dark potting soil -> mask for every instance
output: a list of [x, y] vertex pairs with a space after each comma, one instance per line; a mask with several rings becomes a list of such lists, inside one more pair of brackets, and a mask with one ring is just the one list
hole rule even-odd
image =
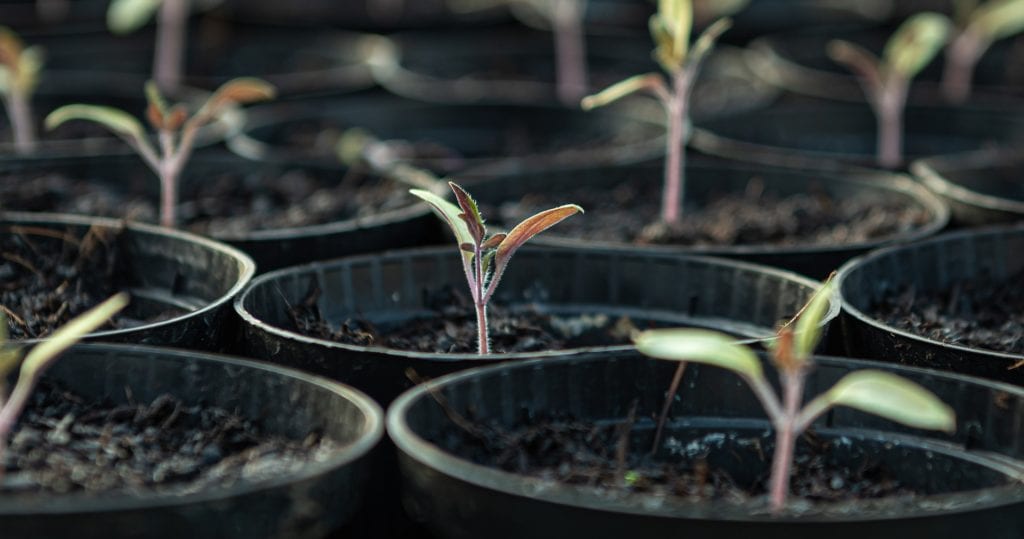
[[[329, 179], [314, 177], [300, 170], [243, 173], [229, 172], [204, 176], [201, 181], [184, 181], [177, 216], [188, 231], [219, 237], [243, 237], [251, 231], [305, 226], [368, 216], [410, 205], [412, 201], [405, 189], [392, 182], [373, 178], [351, 168], [347, 173]], [[51, 211], [132, 219], [155, 223], [158, 219], [158, 179], [147, 171], [140, 171], [136, 178], [73, 178], [64, 174], [52, 173], [28, 177], [22, 172], [0, 173], [0, 208], [21, 211]]]
[[[449, 286], [435, 292], [425, 292], [425, 307], [435, 312], [435, 316], [415, 318], [398, 324], [379, 325], [362, 318], [350, 318], [334, 329], [322, 316], [316, 302], [319, 291], [314, 288], [302, 303], [291, 308], [288, 314], [298, 332], [308, 336], [358, 346], [377, 346], [395, 349], [428, 353], [475, 353], [477, 349], [477, 328], [475, 311], [468, 296]], [[629, 344], [631, 333], [639, 328], [629, 318], [615, 318], [604, 314], [560, 315], [541, 312], [535, 308], [511, 309], [490, 304], [488, 310], [489, 332], [492, 353], [531, 352], [593, 346]]]
[[333, 444], [313, 434], [304, 440], [291, 440], [264, 434], [257, 423], [228, 410], [186, 403], [169, 395], [163, 395], [147, 403], [116, 404], [90, 401], [61, 388], [44, 384], [38, 387], [12, 435], [2, 462], [5, 472], [0, 482], [0, 493], [6, 496], [57, 493], [122, 491], [127, 494], [164, 493], [187, 494], [213, 488], [225, 488], [240, 482], [254, 482], [293, 472], [310, 462], [329, 458]]
[[[8, 225], [0, 229], [0, 308], [6, 317], [10, 338], [17, 340], [44, 337], [74, 317], [124, 289], [127, 283], [121, 282], [125, 262], [117, 245], [118, 229], [92, 228], [83, 234], [54, 228]], [[106, 325], [104, 329], [128, 328], [178, 315], [185, 311], [170, 307], [139, 317], [130, 306]]]
[[1024, 354], [1024, 288], [1021, 284], [1024, 276], [1024, 270], [1001, 282], [981, 277], [975, 279], [958, 281], [946, 289], [935, 291], [923, 291], [910, 286], [883, 298], [871, 308], [872, 316], [887, 324], [917, 335], [947, 343], [1014, 354]]
[[[745, 437], [723, 432], [693, 433], [677, 437], [668, 431], [658, 451], [651, 455], [652, 429], [634, 429], [631, 420], [615, 423], [597, 423], [577, 420], [567, 416], [553, 416], [524, 418], [513, 427], [478, 422], [469, 417], [461, 417], [431, 441], [459, 456], [479, 464], [517, 474], [610, 491], [635, 492], [700, 501], [717, 500], [746, 505], [758, 497], [763, 500], [767, 491], [774, 442], [764, 432]], [[897, 496], [913, 496], [915, 492], [900, 483], [886, 467], [868, 458], [840, 465], [841, 459], [829, 459], [833, 445], [808, 431], [798, 442], [791, 484], [791, 496], [815, 502], [836, 502]]]
[[501, 222], [510, 226], [539, 211], [569, 202], [582, 206], [587, 212], [565, 221], [546, 233], [596, 241], [703, 246], [763, 245], [837, 245], [864, 242], [913, 230], [928, 223], [928, 211], [882, 195], [861, 195], [854, 198], [835, 199], [820, 191], [782, 197], [762, 192], [762, 183], [753, 178], [745, 193], [713, 195], [706, 207], [683, 213], [679, 224], [667, 225], [659, 221], [661, 183], [642, 188], [630, 183], [624, 183], [611, 190], [584, 188], [556, 196], [539, 194], [525, 196], [520, 201], [503, 204], [493, 215], [499, 215]]

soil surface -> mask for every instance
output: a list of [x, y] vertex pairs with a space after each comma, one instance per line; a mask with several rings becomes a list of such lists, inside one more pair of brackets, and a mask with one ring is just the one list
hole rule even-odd
[[[721, 500], [736, 503], [750, 503], [754, 497], [763, 498], [767, 491], [773, 444], [764, 434], [732, 439], [724, 433], [710, 433], [692, 438], [676, 439], [669, 431], [657, 453], [650, 455], [650, 431], [633, 431], [630, 421], [600, 424], [577, 421], [570, 417], [533, 417], [512, 428], [482, 423], [461, 417], [460, 427], [451, 426], [433, 442], [462, 457], [483, 465], [522, 475], [610, 490], [680, 497], [696, 501]], [[797, 445], [794, 474], [791, 480], [791, 495], [815, 502], [834, 502], [895, 496], [914, 496], [914, 491], [902, 485], [888, 469], [869, 459], [838, 466], [829, 456], [833, 446], [808, 432]], [[746, 472], [730, 473], [727, 468], [734, 470], [746, 468]]]
[[[477, 349], [477, 328], [475, 311], [468, 295], [449, 287], [433, 292], [426, 292], [424, 305], [435, 312], [436, 316], [411, 319], [404, 324], [376, 325], [367, 319], [353, 318], [346, 320], [336, 329], [323, 319], [316, 303], [319, 292], [314, 289], [302, 304], [292, 307], [288, 314], [298, 332], [311, 337], [360, 346], [378, 346], [395, 349], [431, 353], [475, 353]], [[541, 312], [529, 306], [521, 309], [510, 309], [491, 304], [488, 309], [489, 333], [492, 353], [531, 352], [593, 346], [629, 344], [631, 332], [639, 329], [632, 319], [617, 318], [602, 314], [565, 316]]]
[[[129, 283], [122, 282], [123, 262], [117, 243], [118, 229], [94, 228], [81, 235], [56, 228], [40, 228], [28, 226], [7, 226], [0, 228], [0, 308], [6, 317], [10, 338], [16, 340], [40, 338], [45, 336], [68, 321], [123, 289]], [[130, 306], [102, 329], [128, 328], [178, 315], [184, 311], [170, 308], [158, 313], [149, 313], [140, 320]]]
[[[243, 237], [251, 231], [305, 226], [368, 216], [410, 205], [412, 201], [405, 189], [392, 182], [370, 177], [351, 169], [348, 173], [334, 177], [318, 177], [300, 170], [276, 171], [226, 172], [204, 175], [201, 180], [189, 181], [187, 171], [178, 208], [178, 219], [188, 231], [219, 237]], [[0, 208], [21, 211], [52, 211], [132, 219], [149, 222], [158, 222], [158, 179], [147, 171], [140, 170], [134, 177], [114, 178], [83, 177], [57, 173], [34, 173], [12, 172], [0, 174]]]
[[314, 434], [304, 440], [289, 440], [264, 434], [255, 422], [223, 409], [188, 404], [166, 394], [149, 403], [114, 404], [91, 402], [63, 389], [44, 384], [35, 391], [11, 438], [11, 443], [2, 460], [5, 472], [0, 480], [0, 493], [6, 496], [39, 493], [57, 493], [121, 491], [132, 494], [155, 493], [186, 494], [212, 488], [224, 488], [240, 482], [262, 480], [293, 472], [309, 462], [328, 458], [334, 445]]
[[679, 223], [671, 226], [657, 221], [660, 210], [660, 184], [639, 188], [635, 184], [624, 183], [611, 190], [583, 188], [554, 197], [546, 195], [528, 195], [516, 203], [505, 204], [490, 214], [500, 216], [500, 221], [509, 226], [539, 211], [569, 202], [582, 206], [587, 212], [564, 221], [545, 233], [597, 241], [702, 246], [765, 245], [839, 245], [869, 241], [917, 229], [930, 221], [927, 210], [881, 195], [867, 195], [844, 199], [835, 199], [820, 191], [783, 197], [763, 193], [760, 182], [752, 179], [745, 193], [713, 196], [708, 204], [700, 209], [684, 213]]
[[1001, 282], [983, 278], [959, 281], [943, 291], [920, 291], [913, 287], [909, 287], [883, 299], [871, 308], [872, 316], [894, 327], [941, 342], [1014, 354], [1024, 354], [1024, 288], [1021, 284], [1024, 275], [1024, 270]]

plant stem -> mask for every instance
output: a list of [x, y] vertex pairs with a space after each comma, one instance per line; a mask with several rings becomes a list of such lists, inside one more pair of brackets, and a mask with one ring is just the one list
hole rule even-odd
[[178, 89], [180, 85], [184, 66], [184, 51], [189, 0], [163, 0], [160, 6], [158, 14], [156, 44], [153, 72], [155, 81], [162, 92], [169, 93]]
[[673, 74], [673, 91], [666, 104], [668, 131], [666, 142], [666, 161], [662, 199], [661, 218], [666, 223], [677, 223], [680, 216], [685, 184], [685, 130], [688, 113], [687, 107], [692, 76], [692, 69], [684, 68]]
[[583, 28], [583, 15], [585, 7], [583, 0], [550, 0], [554, 1], [552, 23], [555, 42], [557, 89], [559, 100], [568, 105], [575, 105], [586, 92], [588, 87], [588, 78], [586, 56], [586, 43]]
[[32, 153], [36, 147], [36, 137], [29, 97], [13, 83], [9, 94], [4, 101], [12, 128], [16, 153], [20, 155]]
[[476, 274], [473, 285], [474, 286], [473, 295], [476, 311], [478, 335], [478, 354], [483, 355], [489, 354], [488, 324], [486, 308], [487, 302], [484, 289], [484, 275], [482, 259], [483, 251], [478, 245], [474, 254], [474, 268]]
[[946, 49], [946, 58], [943, 72], [942, 87], [942, 93], [947, 102], [955, 104], [964, 104], [970, 96], [975, 68], [978, 61], [986, 48], [982, 41], [975, 33], [968, 30], [964, 30], [958, 34]]
[[161, 188], [160, 221], [162, 226], [170, 228], [176, 227], [177, 185], [179, 172], [165, 162], [161, 168], [160, 178]]
[[[0, 457], [2, 457], [6, 451], [8, 440], [16, 420], [22, 412], [35, 385], [36, 380], [32, 379], [24, 383], [20, 380], [15, 385], [9, 398], [4, 402], [0, 399], [3, 405], [0, 409]], [[2, 475], [4, 468], [0, 465], [0, 475]]]
[[903, 147], [904, 113], [909, 83], [902, 78], [891, 76], [886, 83], [874, 101], [874, 106], [878, 123], [877, 146], [877, 162], [881, 167], [889, 169], [899, 168], [903, 161]]
[[777, 513], [784, 508], [788, 494], [792, 463], [794, 458], [794, 453], [796, 438], [800, 433], [796, 429], [796, 420], [798, 416], [803, 393], [803, 389], [806, 372], [802, 371], [790, 373], [782, 372], [781, 379], [784, 394], [783, 415], [775, 421], [776, 437], [776, 444], [773, 459], [770, 482], [770, 501], [772, 513]]

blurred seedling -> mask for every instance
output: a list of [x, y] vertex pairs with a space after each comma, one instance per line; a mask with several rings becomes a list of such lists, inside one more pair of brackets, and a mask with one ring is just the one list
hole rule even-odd
[[32, 110], [32, 95], [38, 84], [39, 74], [43, 66], [44, 61], [42, 49], [37, 46], [26, 47], [18, 35], [6, 27], [0, 27], [0, 92], [8, 118], [12, 128], [15, 150], [19, 154], [28, 154], [35, 150], [37, 142], [34, 116]]
[[981, 2], [977, 0], [955, 0], [955, 18], [956, 26], [953, 37], [946, 48], [946, 56], [942, 82], [942, 89], [945, 99], [951, 103], [962, 104], [970, 97], [976, 64], [996, 41], [1024, 32], [1024, 0], [989, 0]]

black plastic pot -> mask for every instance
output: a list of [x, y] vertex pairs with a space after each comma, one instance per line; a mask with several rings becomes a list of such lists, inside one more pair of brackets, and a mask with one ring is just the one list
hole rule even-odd
[[[243, 321], [241, 352], [250, 356], [324, 375], [358, 387], [385, 405], [411, 384], [405, 373], [408, 367], [427, 378], [498, 361], [574, 355], [594, 350], [615, 354], [632, 346], [593, 346], [560, 351], [488, 355], [409, 352], [375, 346], [355, 346], [304, 336], [295, 330], [287, 316], [288, 307], [301, 304], [313, 286], [322, 292], [317, 302], [325, 320], [332, 325], [360, 316], [382, 325], [431, 314], [422, 294], [428, 290], [466, 286], [455, 248], [446, 246], [353, 257], [281, 270], [259, 276], [234, 304]], [[535, 305], [544, 312], [568, 314], [603, 314], [613, 317], [626, 315], [640, 324], [648, 321], [666, 324], [712, 327], [743, 338], [768, 338], [774, 334], [776, 324], [791, 317], [815, 289], [812, 281], [787, 272], [733, 261], [598, 249], [567, 250], [527, 247], [518, 252], [495, 295], [496, 302], [509, 307]]]
[[338, 28], [381, 31], [431, 27], [452, 28], [509, 19], [506, 10], [500, 7], [469, 13], [454, 13], [446, 0], [348, 0], [341, 2], [330, 0], [306, 0], [300, 3], [282, 2], [271, 0], [227, 0], [217, 9], [217, 15], [230, 21], [274, 25], [319, 26], [329, 25]]
[[[553, 40], [550, 33], [541, 31], [488, 29], [455, 33], [435, 32], [408, 33], [391, 36], [396, 49], [394, 58], [373, 64], [381, 85], [393, 93], [413, 99], [445, 103], [480, 103], [487, 102], [536, 103], [553, 102], [557, 100], [556, 70]], [[747, 71], [741, 50], [721, 45], [708, 59], [703, 67], [692, 96], [691, 114], [695, 119], [766, 106], [779, 92]], [[649, 54], [652, 46], [648, 35], [637, 37], [607, 36], [588, 36], [586, 44], [590, 92], [595, 92], [633, 75], [661, 70]]]
[[837, 283], [843, 301], [842, 326], [846, 351], [848, 356], [883, 360], [967, 374], [1024, 385], [1024, 371], [1015, 367], [1022, 357], [1016, 355], [945, 343], [898, 329], [873, 318], [866, 312], [880, 299], [898, 293], [907, 286], [913, 286], [920, 293], [947, 288], [957, 281], [968, 279], [998, 282], [1009, 278], [1024, 267], [1024, 227], [994, 228], [950, 233], [925, 241], [880, 250], [849, 262], [839, 272]]
[[509, 171], [538, 170], [577, 163], [600, 164], [637, 161], [661, 155], [664, 144], [663, 115], [648, 106], [654, 104], [645, 100], [624, 102], [617, 106], [589, 112], [550, 105], [452, 105], [430, 104], [384, 95], [343, 100], [315, 100], [267, 105], [250, 109], [245, 134], [230, 140], [229, 145], [236, 153], [263, 162], [307, 163], [338, 166], [337, 140], [348, 129], [357, 127], [368, 131], [380, 139], [408, 141], [419, 148], [414, 157], [400, 155], [404, 148], [397, 148], [400, 157], [440, 174], [458, 173], [461, 180], [471, 176], [494, 175]]
[[[972, 535], [996, 538], [1019, 537], [1024, 531], [1024, 490], [1017, 481], [1023, 469], [1021, 447], [1013, 433], [1022, 428], [1018, 407], [1024, 405], [1024, 392], [1017, 388], [928, 371], [883, 367], [924, 385], [954, 407], [960, 427], [954, 436], [909, 429], [851, 409], [836, 409], [814, 424], [817, 439], [835, 444], [835, 461], [855, 467], [866, 461], [887, 465], [901, 482], [926, 492], [920, 498], [846, 502], [772, 517], [764, 504], [695, 501], [639, 493], [620, 493], [515, 474], [480, 464], [451, 450], [457, 428], [431, 394], [439, 391], [453, 413], [465, 414], [484, 424], [510, 427], [536, 417], [553, 416], [606, 425], [625, 422], [635, 402], [637, 417], [630, 436], [630, 451], [647, 451], [653, 438], [654, 422], [676, 364], [625, 353], [615, 357], [576, 357], [505, 364], [452, 375], [415, 388], [398, 398], [388, 412], [388, 432], [400, 452], [406, 507], [438, 536], [447, 538], [664, 537], [681, 534], [693, 539], [750, 536], [769, 538], [960, 537]], [[742, 484], [768, 469], [771, 461], [758, 459], [755, 447], [771, 451], [770, 425], [748, 387], [729, 371], [693, 364], [686, 372], [681, 396], [674, 401], [665, 437], [678, 439], [681, 447], [707, 442], [709, 466], [722, 467]], [[852, 369], [878, 368], [877, 364], [822, 357], [808, 385], [808, 394], [818, 394]]]
[[1020, 182], [1024, 174], [1024, 153], [1008, 150], [1004, 151], [981, 151], [967, 155], [940, 157], [919, 160], [912, 163], [910, 168], [913, 174], [930, 189], [945, 200], [951, 209], [952, 215], [956, 223], [971, 226], [1012, 222], [1024, 220], [1024, 182]]
[[24, 0], [12, 0], [0, 3], [0, 19], [8, 26], [21, 33], [57, 32], [72, 32], [76, 29], [102, 27], [109, 2], [102, 0]]
[[[254, 186], [254, 193], [268, 181], [293, 182], [315, 181], [325, 189], [346, 181], [371, 188], [389, 181], [367, 172], [335, 167], [259, 163], [224, 152], [197, 152], [190, 160], [181, 178], [179, 210], [183, 229], [228, 243], [244, 251], [252, 257], [261, 272], [311, 261], [392, 248], [409, 247], [438, 241], [443, 238], [438, 221], [425, 206], [411, 196], [406, 196], [399, 205], [377, 212], [312, 225], [252, 230], [234, 230], [209, 216], [212, 212], [207, 206], [218, 206], [219, 201], [206, 198], [198, 199], [197, 190], [233, 177]], [[75, 192], [53, 191], [61, 186], [50, 187], [49, 197], [37, 197], [50, 205], [39, 207], [19, 207], [16, 203], [0, 201], [0, 209], [49, 212], [86, 213], [102, 212], [100, 216], [155, 221], [159, 195], [159, 181], [137, 155], [69, 159], [53, 162], [38, 161], [0, 164], [0, 179], [7, 181], [47, 183], [52, 174], [78, 181]], [[121, 204], [110, 207], [92, 201], [101, 189], [121, 199]], [[270, 199], [279, 195], [266, 192], [262, 197]], [[148, 214], [139, 214], [139, 208], [148, 208]], [[311, 197], [316, 198], [318, 191], [312, 190]]]
[[[880, 56], [890, 34], [889, 30], [845, 26], [825, 26], [788, 34], [760, 38], [751, 43], [747, 58], [752, 71], [765, 80], [789, 92], [820, 98], [857, 102], [865, 102], [864, 92], [857, 79], [848, 69], [829, 58], [826, 52], [827, 44], [834, 39], [843, 39], [860, 45]], [[985, 102], [1002, 99], [1010, 107], [1024, 96], [1024, 72], [1021, 68], [1021, 50], [1011, 39], [997, 41], [980, 60], [975, 72], [972, 96]], [[939, 83], [943, 72], [943, 57], [941, 53], [913, 82], [909, 102], [919, 104], [944, 103]]]
[[[930, 217], [928, 223], [918, 229], [893, 236], [864, 242], [841, 245], [738, 245], [734, 246], [628, 245], [631, 250], [648, 253], [680, 253], [727, 257], [779, 267], [816, 278], [824, 278], [850, 258], [887, 244], [927, 237], [943, 229], [948, 222], [949, 212], [941, 200], [908, 178], [897, 174], [881, 172], [837, 172], [825, 173], [749, 166], [742, 164], [697, 159], [691, 160], [687, 168], [685, 190], [686, 212], [702, 207], [712, 198], [729, 193], [744, 193], [753, 178], [761, 181], [765, 195], [787, 196], [819, 191], [838, 199], [849, 197], [884, 193], [886, 197], [904, 200], [907, 204], [924, 209]], [[591, 188], [611, 193], [619, 186], [629, 184], [641, 189], [646, 185], [658, 186], [663, 180], [663, 164], [659, 161], [635, 165], [600, 167], [516, 175], [476, 182], [469, 189], [480, 203], [496, 208], [505, 203], [514, 203], [532, 194], [541, 193], [559, 201], [558, 195]], [[556, 228], [536, 238], [534, 243], [566, 247], [584, 245], [622, 248], [623, 244], [561, 236]], [[572, 218], [582, 223], [590, 217], [585, 214]]]
[[238, 359], [148, 347], [116, 345], [78, 345], [52, 366], [44, 377], [87, 399], [114, 404], [147, 403], [168, 394], [189, 405], [200, 404], [230, 410], [257, 423], [263, 432], [300, 441], [314, 432], [338, 444], [323, 460], [311, 461], [296, 471], [255, 482], [242, 481], [230, 487], [205, 490], [189, 494], [132, 494], [122, 493], [21, 496], [9, 495], [0, 500], [0, 523], [5, 538], [62, 537], [97, 538], [264, 538], [321, 537], [349, 521], [357, 511], [368, 478], [367, 455], [383, 436], [383, 414], [379, 406], [363, 394], [340, 384], [286, 369]]
[[131, 328], [101, 331], [88, 335], [89, 340], [125, 342], [211, 350], [220, 349], [226, 340], [233, 335], [235, 322], [229, 303], [251, 279], [254, 273], [254, 264], [250, 258], [236, 249], [195, 235], [152, 226], [97, 218], [56, 214], [0, 213], [0, 227], [5, 235], [14, 227], [28, 227], [69, 232], [80, 238], [91, 226], [124, 230], [116, 236], [123, 267], [119, 275], [133, 299], [128, 311], [137, 319], [145, 319], [158, 314], [172, 306], [187, 312], [168, 319]]
[[[699, 122], [690, 141], [691, 147], [708, 154], [760, 164], [816, 169], [855, 166], [876, 168], [876, 121], [869, 105], [816, 100], [742, 113], [725, 118], [707, 120]], [[950, 107], [909, 106], [905, 112], [904, 147], [905, 164], [917, 158], [963, 153], [983, 148], [1012, 146], [1024, 140], [1024, 117], [1018, 108], [972, 106]]]

